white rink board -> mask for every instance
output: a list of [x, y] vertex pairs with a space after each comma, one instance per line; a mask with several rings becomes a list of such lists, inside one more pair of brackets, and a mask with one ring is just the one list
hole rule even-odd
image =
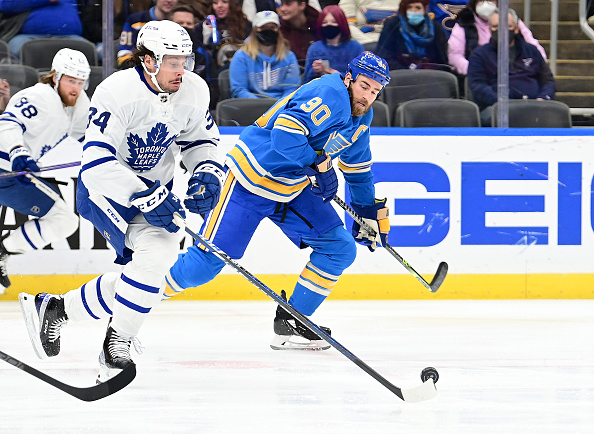
[[[372, 135], [372, 149], [375, 165], [386, 173], [405, 178], [397, 181], [381, 181], [376, 184], [377, 197], [387, 197], [391, 212], [392, 229], [390, 243], [419, 273], [432, 273], [438, 261], [450, 263], [450, 274], [588, 273], [592, 270], [591, 253], [594, 249], [592, 197], [594, 138], [589, 130], [584, 130], [584, 135], [523, 136], [510, 134], [494, 135], [427, 135]], [[11, 274], [98, 274], [117, 269], [112, 263], [116, 255], [110, 250], [93, 250], [93, 229], [91, 224], [81, 219], [80, 248], [72, 251], [66, 241], [55, 243], [52, 250], [37, 251], [11, 258]], [[308, 250], [300, 251], [273, 225], [266, 220], [257, 231], [241, 263], [254, 274], [299, 274], [309, 255]], [[360, 247], [358, 258], [348, 270], [347, 274], [407, 274], [387, 252], [369, 253], [366, 248]], [[424, 203], [430, 206], [437, 201], [448, 211], [430, 220], [423, 215], [395, 215], [391, 210], [406, 209], [407, 204]], [[78, 167], [46, 173], [71, 182], [61, 188], [67, 202], [74, 207], [74, 182]], [[409, 236], [403, 247], [396, 233], [407, 228], [420, 235], [432, 237], [441, 229], [442, 235], [434, 245], [416, 244], [416, 236]], [[45, 156], [41, 163], [46, 165], [79, 160], [79, 155], [66, 154], [58, 148]], [[180, 197], [184, 196], [187, 176], [180, 170], [174, 190]], [[221, 134], [221, 152], [229, 151], [238, 135]], [[493, 202], [500, 203], [508, 201], [509, 210], [488, 211]], [[464, 231], [476, 227], [477, 216], [483, 216], [485, 223], [482, 231]], [[193, 216], [187, 220], [193, 230], [198, 231], [201, 218]], [[517, 173], [522, 172], [518, 179], [506, 179], [498, 173], [510, 173], [510, 167]], [[481, 185], [485, 187], [483, 196], [463, 195]], [[432, 191], [428, 191], [424, 169], [438, 176], [430, 182]], [[506, 244], [496, 244], [491, 238], [504, 233]], [[495, 175], [494, 179], [482, 179], [487, 166]], [[540, 228], [524, 232], [508, 228], [526, 226]], [[469, 244], [468, 240], [477, 240], [477, 232], [483, 232], [484, 240]], [[522, 198], [528, 198], [535, 210], [528, 210]], [[407, 180], [410, 174], [418, 177], [421, 182]], [[345, 198], [344, 186], [339, 187], [339, 196]], [[10, 211], [5, 222], [11, 223], [12, 216]], [[227, 267], [222, 273], [235, 273]], [[469, 134], [468, 129], [461, 129], [462, 134]], [[379, 129], [384, 134], [390, 129]]]

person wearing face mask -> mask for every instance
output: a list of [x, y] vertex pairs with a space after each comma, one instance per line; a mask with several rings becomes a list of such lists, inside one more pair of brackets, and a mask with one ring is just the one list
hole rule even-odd
[[397, 16], [386, 20], [375, 52], [387, 61], [391, 70], [425, 68], [451, 70], [447, 64], [446, 52], [447, 40], [441, 26], [435, 24], [432, 18], [428, 13], [429, 0], [402, 0], [399, 7], [399, 12]]
[[271, 11], [260, 11], [254, 17], [252, 31], [244, 46], [234, 55], [230, 65], [230, 85], [233, 98], [257, 98], [262, 97], [281, 98], [296, 90], [301, 84], [300, 72], [295, 54], [289, 50], [288, 44], [279, 29], [280, 25], [278, 15]]
[[[488, 21], [489, 16], [496, 10], [498, 1], [470, 0], [464, 9], [459, 12], [457, 17], [457, 21], [448, 40], [448, 62], [453, 68], [455, 72], [461, 76], [467, 76], [469, 58], [474, 49], [489, 42], [491, 37]], [[546, 53], [544, 49], [534, 37], [531, 32], [520, 19], [518, 25], [519, 30], [526, 42], [536, 46], [544, 59], [546, 60]]]
[[337, 72], [344, 73], [350, 60], [365, 51], [363, 46], [358, 42], [352, 39], [348, 23], [345, 14], [339, 6], [335, 5], [329, 5], [319, 15], [317, 29], [321, 39], [313, 43], [308, 50], [306, 60], [305, 69], [304, 84], [320, 76]]
[[504, 25], [499, 26], [499, 17], [496, 8], [488, 19], [492, 36], [490, 42], [475, 49], [469, 58], [468, 79], [473, 98], [481, 111], [481, 121], [483, 126], [490, 126], [493, 106], [498, 101], [498, 86], [497, 69], [498, 55], [498, 32], [509, 31], [509, 99], [526, 99], [549, 100], [555, 97], [555, 82], [547, 62], [542, 57], [535, 46], [526, 42], [520, 32], [517, 14], [513, 9], [509, 9], [509, 19], [507, 31]]

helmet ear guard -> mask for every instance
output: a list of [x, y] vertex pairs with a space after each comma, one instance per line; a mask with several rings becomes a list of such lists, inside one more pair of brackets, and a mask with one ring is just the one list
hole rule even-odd
[[360, 73], [376, 81], [382, 85], [382, 88], [386, 86], [390, 81], [390, 75], [387, 62], [382, 58], [369, 51], [365, 51], [351, 61], [347, 67], [347, 72], [351, 72], [352, 80], [355, 81]]

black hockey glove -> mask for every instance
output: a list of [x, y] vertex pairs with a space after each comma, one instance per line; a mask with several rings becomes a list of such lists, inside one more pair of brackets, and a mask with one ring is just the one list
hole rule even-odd
[[185, 219], [185, 211], [179, 199], [157, 180], [153, 186], [148, 189], [141, 192], [135, 193], [130, 197], [131, 204], [140, 210], [148, 223], [157, 227], [164, 228], [169, 232], [174, 233], [181, 229], [173, 222], [173, 214], [178, 213], [181, 217]]

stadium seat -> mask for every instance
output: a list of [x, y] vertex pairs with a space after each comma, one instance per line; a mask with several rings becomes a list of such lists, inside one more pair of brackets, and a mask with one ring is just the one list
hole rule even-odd
[[221, 101], [232, 98], [231, 97], [230, 81], [229, 74], [229, 69], [225, 69], [218, 74], [219, 97], [219, 101]]
[[2, 40], [0, 40], [0, 64], [10, 64], [11, 62], [11, 57], [9, 49], [7, 43]]
[[34, 85], [39, 82], [39, 75], [36, 69], [29, 66], [17, 64], [0, 64], [0, 77], [7, 80], [10, 85], [11, 97], [20, 90]]
[[372, 121], [371, 126], [380, 127], [391, 127], [390, 116], [390, 111], [388, 105], [380, 100], [376, 100], [372, 106], [374, 115]]
[[425, 127], [481, 127], [479, 110], [477, 105], [471, 101], [460, 99], [430, 98], [413, 100], [402, 103], [397, 109], [395, 126], [412, 128]]
[[[391, 81], [385, 88], [382, 93], [383, 101], [389, 105], [391, 117], [395, 121], [396, 110], [400, 104], [410, 100], [424, 98], [459, 98], [458, 78], [452, 73], [446, 71], [426, 69], [403, 69], [390, 71]], [[396, 125], [394, 121], [392, 125]]]
[[279, 100], [272, 98], [233, 98], [224, 100], [218, 102], [216, 109], [216, 122], [218, 126], [248, 126], [252, 124], [263, 114]]
[[[527, 100], [509, 100], [509, 128], [572, 128], [572, 123], [570, 109], [566, 104], [559, 101], [547, 100], [538, 100], [531, 99]], [[493, 108], [491, 120], [491, 126], [498, 127], [497, 111], [498, 103], [496, 103]]]
[[52, 62], [55, 55], [61, 48], [69, 48], [80, 51], [86, 56], [90, 66], [97, 66], [98, 64], [95, 44], [89, 41], [83, 40], [63, 38], [45, 38], [31, 40], [26, 42], [22, 45], [20, 54], [21, 60], [21, 64], [30, 66], [36, 69], [43, 74], [50, 71]]

